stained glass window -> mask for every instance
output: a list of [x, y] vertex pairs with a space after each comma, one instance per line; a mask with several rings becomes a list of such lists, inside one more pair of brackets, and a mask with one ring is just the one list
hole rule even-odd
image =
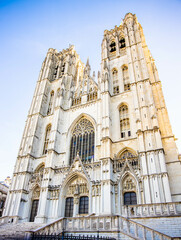
[[83, 162], [91, 162], [94, 158], [94, 141], [95, 137], [94, 128], [91, 122], [85, 118], [82, 118], [77, 124], [73, 132], [71, 141], [70, 154], [70, 165], [78, 154]]

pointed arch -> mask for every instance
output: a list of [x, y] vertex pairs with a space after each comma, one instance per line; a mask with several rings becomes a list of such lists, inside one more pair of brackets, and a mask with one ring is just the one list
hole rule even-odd
[[110, 45], [109, 44], [110, 50], [111, 53], [116, 51], [116, 44], [115, 39], [112, 39]]
[[129, 148], [124, 148], [117, 154], [114, 163], [114, 167], [115, 171], [121, 172], [123, 173], [125, 169], [125, 168], [128, 164], [130, 169], [130, 166], [132, 170], [136, 170], [139, 169], [140, 165], [137, 153], [133, 150]]
[[[59, 214], [66, 217], [72, 217], [73, 215], [82, 214], [88, 214], [89, 210], [89, 199], [91, 190], [91, 186], [90, 180], [86, 174], [82, 172], [78, 171], [74, 172], [70, 171], [70, 174], [68, 174], [64, 181], [60, 191], [59, 200], [59, 209], [60, 213]], [[74, 206], [78, 206], [78, 209]]]
[[136, 205], [137, 203], [137, 198], [138, 186], [137, 182], [135, 178], [132, 174], [127, 172], [123, 177], [122, 180], [122, 191], [124, 202], [123, 200], [124, 205]]
[[120, 49], [127, 47], [126, 46], [126, 44], [125, 39], [123, 35], [122, 35], [120, 36], [119, 37], [119, 45]]
[[42, 169], [46, 168], [45, 167], [45, 163], [43, 162], [41, 163], [36, 167], [34, 172], [37, 172], [35, 173], [42, 171]]
[[130, 84], [129, 73], [128, 69], [128, 65], [124, 64], [123, 66], [122, 64], [121, 70], [122, 68], [123, 81], [124, 87], [124, 91], [129, 91], [131, 89]]
[[122, 149], [117, 153], [117, 158], [120, 158], [122, 154], [123, 155], [125, 152], [129, 152], [135, 156], [137, 156], [137, 152], [131, 148], [127, 147], [126, 147]]
[[63, 196], [65, 194], [66, 188], [66, 187], [70, 185], [70, 183], [79, 178], [84, 179], [85, 183], [86, 181], [88, 185], [88, 189], [90, 190], [90, 180], [84, 173], [76, 171], [77, 172], [72, 172], [65, 178], [61, 187], [60, 195]]
[[37, 215], [39, 203], [40, 193], [40, 186], [37, 184], [33, 187], [32, 192], [32, 202], [31, 211], [30, 218], [30, 222], [34, 222], [35, 218]]
[[47, 154], [49, 142], [50, 141], [50, 137], [51, 129], [52, 125], [50, 124], [48, 124], [46, 128], [45, 135], [44, 143], [43, 154]]
[[32, 199], [39, 199], [40, 193], [40, 185], [37, 183], [36, 183], [31, 190], [32, 192]]
[[96, 122], [94, 118], [90, 115], [86, 113], [82, 113], [74, 119], [70, 126], [68, 130], [68, 134], [71, 134], [73, 130], [75, 127], [75, 126], [80, 119], [82, 118], [86, 118], [87, 119], [93, 124], [95, 130], [96, 128]]
[[119, 108], [120, 123], [121, 137], [121, 138], [130, 137], [131, 135], [130, 126], [129, 113], [129, 109], [127, 104], [122, 103]]
[[82, 162], [89, 162], [93, 161], [94, 157], [95, 136], [95, 130], [93, 124], [87, 118], [83, 117], [76, 123], [76, 124], [72, 130], [72, 134], [70, 148], [70, 164], [72, 163], [78, 152]]
[[118, 76], [118, 70], [115, 68], [113, 68], [112, 71], [112, 75], [113, 89], [113, 94], [118, 94], [119, 93], [119, 89]]

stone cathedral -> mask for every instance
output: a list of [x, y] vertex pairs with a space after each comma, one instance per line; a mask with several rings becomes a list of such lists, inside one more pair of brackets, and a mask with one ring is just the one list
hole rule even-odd
[[[96, 216], [100, 222], [95, 228], [101, 230], [101, 226], [105, 228], [109, 226], [107, 222], [109, 218], [120, 217], [139, 219], [158, 215], [167, 217], [174, 214], [179, 218], [180, 213], [181, 189], [181, 163], [171, 127], [159, 77], [154, 60], [146, 44], [142, 28], [135, 15], [128, 12], [125, 16], [121, 25], [109, 30], [105, 30], [101, 48], [101, 70], [95, 77], [95, 72], [91, 73], [91, 67], [88, 59], [86, 65], [81, 61], [73, 46], [59, 52], [55, 49], [49, 48], [42, 66], [27, 119], [13, 175], [12, 182], [5, 207], [4, 218], [8, 217], [17, 222], [31, 222], [48, 224], [59, 219], [69, 219], [70, 226], [73, 221], [80, 220], [77, 229], [81, 230], [80, 219], [91, 219], [93, 228]], [[101, 225], [101, 217], [104, 219]], [[114, 220], [110, 220], [112, 225]]]

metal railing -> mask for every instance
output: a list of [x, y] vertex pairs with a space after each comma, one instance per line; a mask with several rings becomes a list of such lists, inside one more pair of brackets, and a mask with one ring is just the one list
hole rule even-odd
[[31, 238], [31, 240], [46, 240], [44, 239], [49, 240], [117, 240], [114, 238], [108, 237], [96, 235], [77, 235], [69, 234], [71, 235], [66, 234], [65, 235], [63, 231], [61, 234], [47, 234], [43, 235], [39, 234], [33, 234]]

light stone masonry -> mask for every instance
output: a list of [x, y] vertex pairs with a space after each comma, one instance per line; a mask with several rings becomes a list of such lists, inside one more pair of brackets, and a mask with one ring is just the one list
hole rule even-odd
[[49, 223], [61, 217], [79, 217], [91, 215], [96, 216], [127, 216], [126, 209], [134, 216], [138, 204], [143, 212], [149, 214], [159, 209], [161, 215], [165, 212], [179, 216], [180, 212], [176, 210], [174, 203], [181, 201], [181, 163], [170, 124], [160, 81], [154, 60], [146, 44], [142, 28], [135, 14], [127, 13], [120, 26], [116, 26], [110, 30], [105, 30], [102, 42], [102, 49], [101, 70], [97, 75], [96, 81], [95, 72], [91, 73], [91, 69], [88, 58], [86, 65], [82, 63], [79, 56], [72, 45], [60, 52], [55, 49], [49, 48], [41, 69], [28, 115], [14, 170], [11, 187], [8, 194], [3, 217], [21, 222]]

